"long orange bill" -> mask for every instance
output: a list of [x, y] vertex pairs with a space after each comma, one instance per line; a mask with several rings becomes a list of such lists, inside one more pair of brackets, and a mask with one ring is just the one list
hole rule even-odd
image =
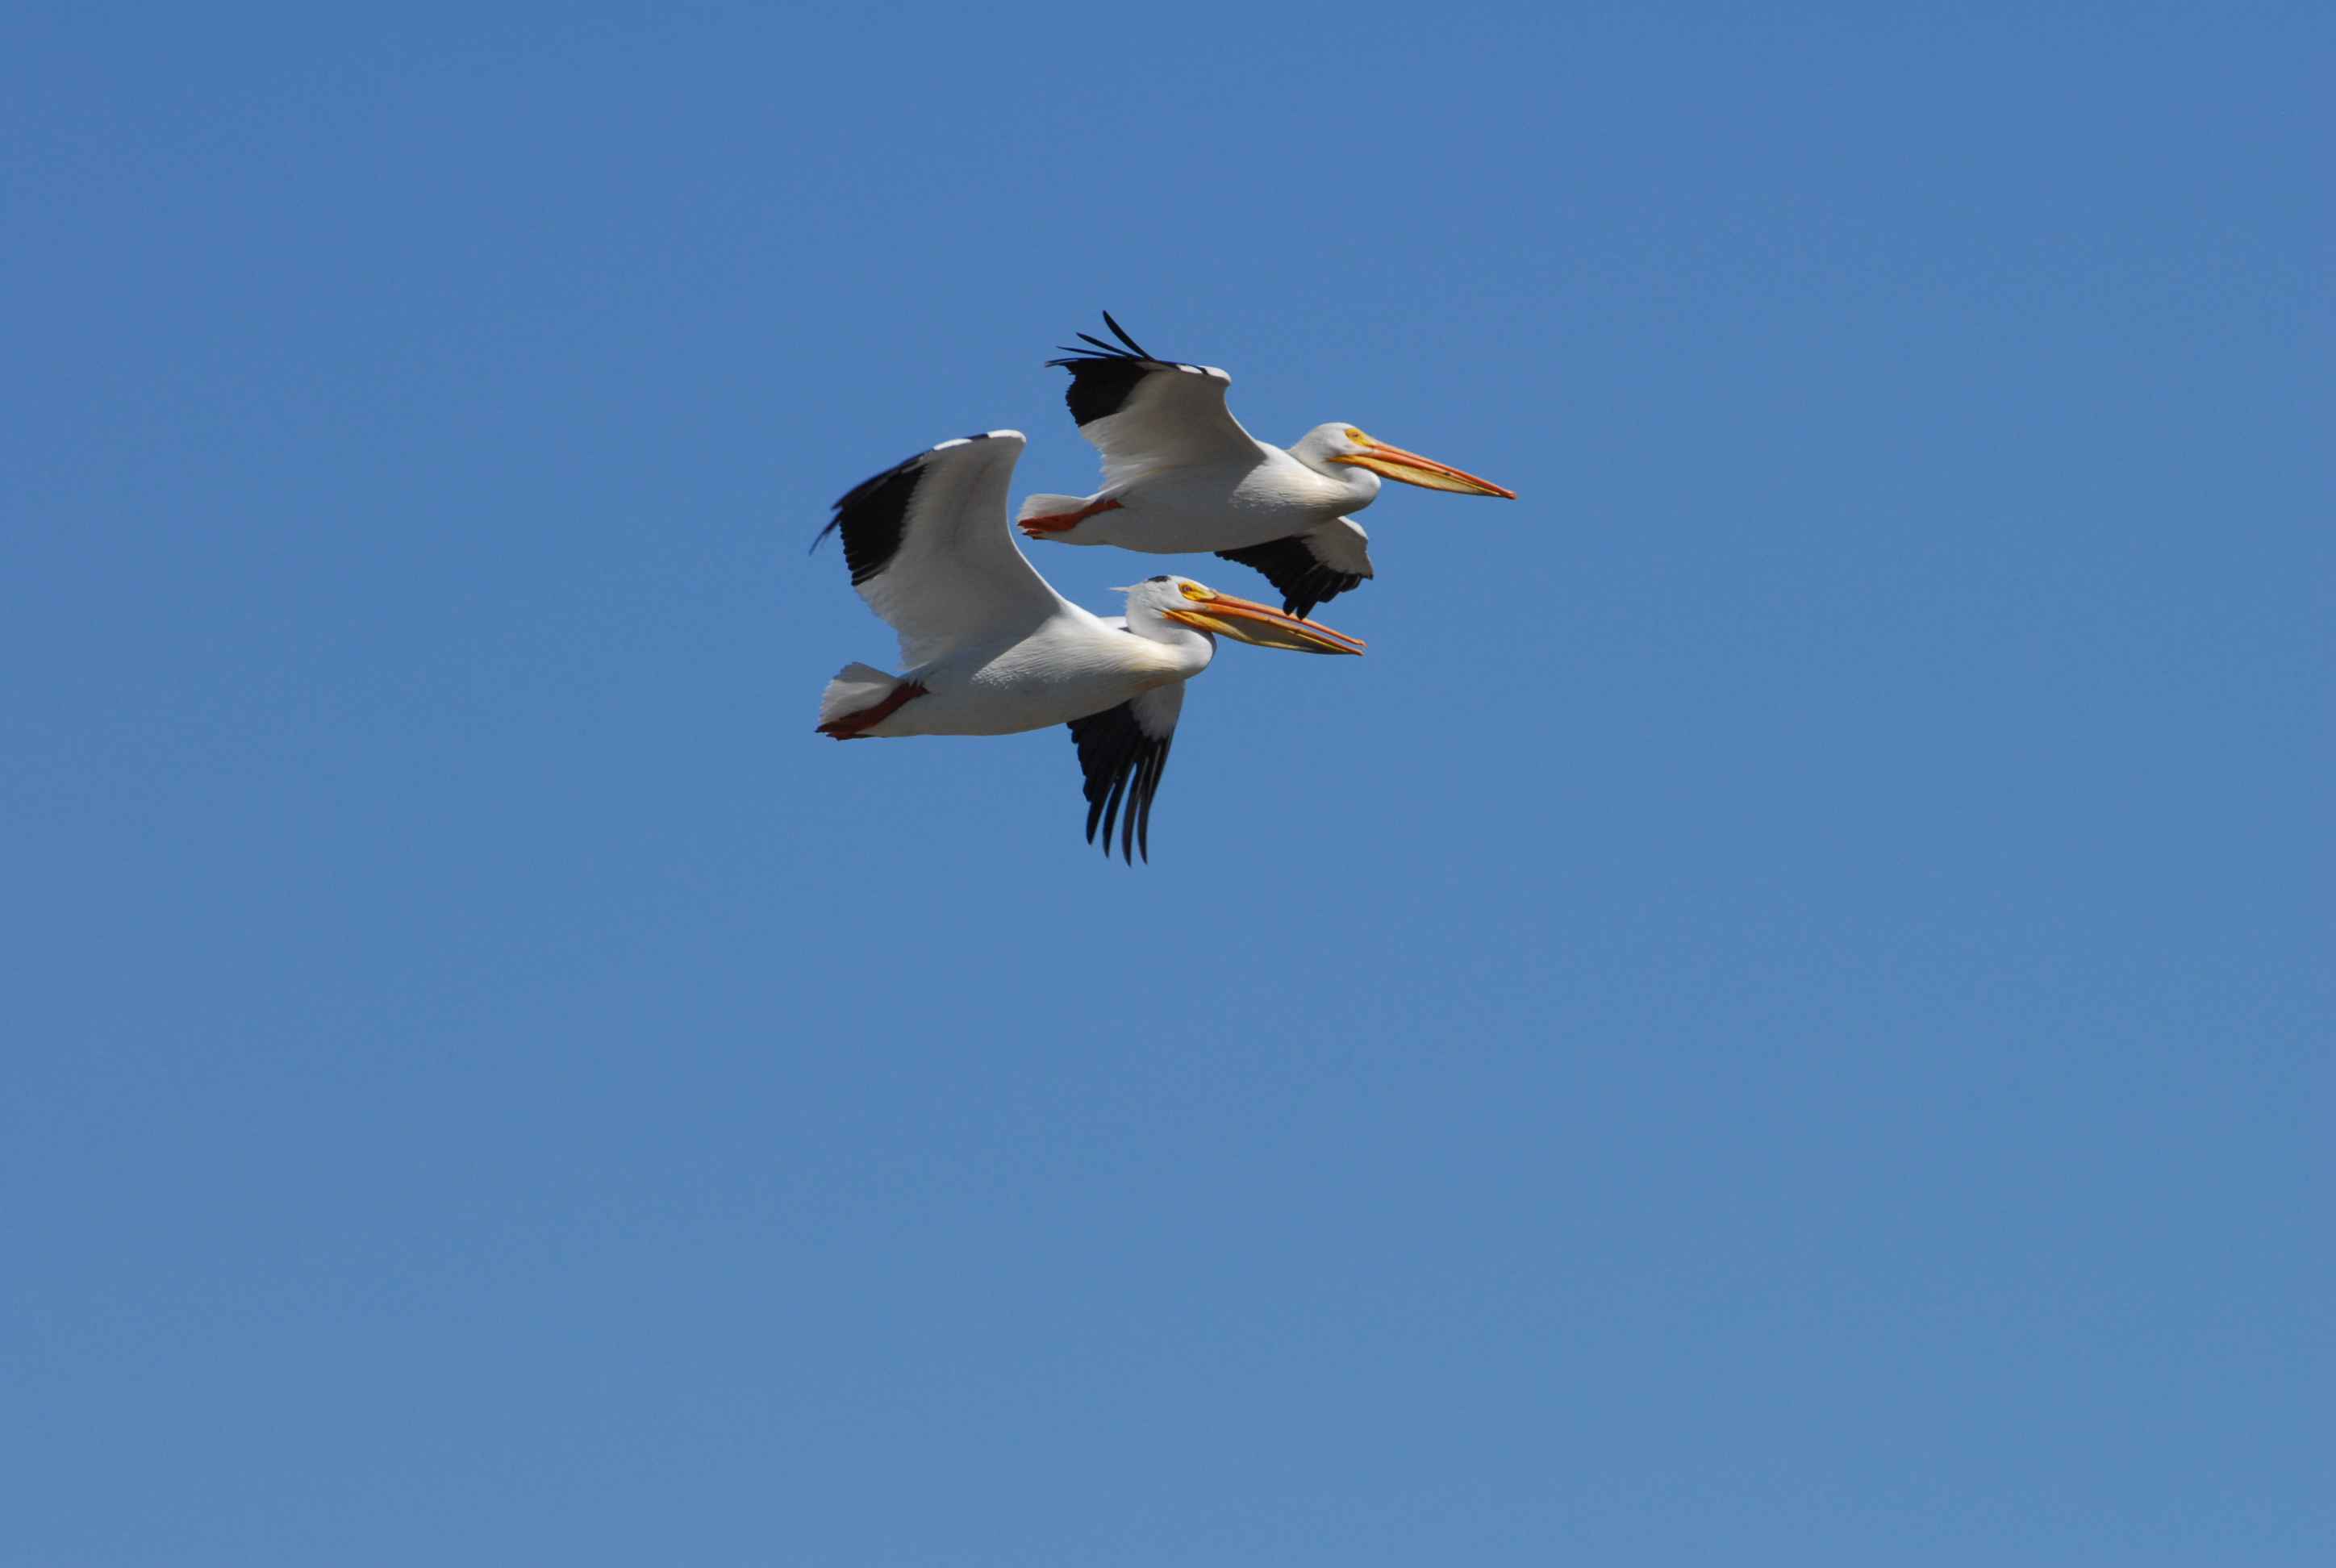
[[1392, 445], [1373, 442], [1366, 452], [1343, 460], [1368, 467], [1396, 481], [1439, 491], [1515, 499], [1514, 492], [1451, 466]]
[[1290, 616], [1266, 605], [1220, 593], [1212, 598], [1167, 610], [1168, 618], [1260, 647], [1319, 654], [1362, 655], [1367, 645], [1358, 638], [1314, 621]]

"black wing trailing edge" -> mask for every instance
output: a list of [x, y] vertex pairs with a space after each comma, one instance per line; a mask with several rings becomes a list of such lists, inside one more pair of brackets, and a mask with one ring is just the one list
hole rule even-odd
[[[1144, 733], [1132, 701], [1068, 723], [1085, 777], [1084, 794], [1088, 803], [1086, 840], [1095, 843], [1099, 822], [1102, 826], [1102, 851], [1109, 858], [1114, 827], [1120, 825], [1122, 855], [1131, 866], [1139, 852], [1148, 864], [1148, 823], [1152, 806], [1173, 742], [1173, 734], [1156, 739]], [[1126, 813], [1122, 824], [1123, 794]]]
[[1175, 362], [1159, 360], [1140, 346], [1105, 310], [1103, 321], [1124, 347], [1116, 347], [1085, 333], [1076, 334], [1090, 348], [1061, 346], [1069, 357], [1048, 360], [1047, 366], [1066, 368], [1073, 378], [1065, 400], [1080, 427], [1115, 414], [1123, 407], [1135, 386], [1146, 376], [1173, 366]]
[[1323, 563], [1308, 546], [1304, 536], [1299, 535], [1244, 549], [1214, 552], [1220, 557], [1260, 572], [1284, 596], [1284, 612], [1305, 619], [1318, 605], [1360, 586], [1367, 579], [1361, 575], [1341, 571]]
[[[847, 567], [855, 588], [881, 573], [897, 553], [904, 536], [907, 512], [931, 451], [919, 453], [859, 484], [832, 504], [835, 514], [813, 539], [811, 550], [841, 527]], [[969, 441], [988, 440], [988, 433], [977, 433], [963, 439]]]

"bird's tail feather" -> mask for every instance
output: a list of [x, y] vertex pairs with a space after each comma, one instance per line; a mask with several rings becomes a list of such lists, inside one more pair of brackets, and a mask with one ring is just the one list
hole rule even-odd
[[900, 677], [855, 661], [843, 667], [826, 687], [820, 700], [819, 726], [822, 729], [882, 703], [900, 683]]
[[1090, 497], [1040, 493], [1027, 497], [1016, 517], [1016, 525], [1025, 536], [1036, 540], [1056, 538], [1062, 542], [1095, 542], [1059, 537], [1076, 528], [1080, 522], [1098, 511], [1117, 509], [1115, 502], [1100, 507]]

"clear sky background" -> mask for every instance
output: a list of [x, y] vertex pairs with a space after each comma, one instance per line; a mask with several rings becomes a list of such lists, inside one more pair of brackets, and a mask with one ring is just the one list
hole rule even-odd
[[[38, 7], [0, 24], [6, 376], [0, 384], [0, 821], [5, 963], [5, 1563], [797, 1563], [801, 1565], [2316, 1563], [2336, 1560], [2331, 1279], [2331, 13], [2317, 5], [913, 6]], [[1017, 491], [1087, 492], [1096, 469], [1041, 360], [1107, 307], [1153, 350], [1230, 367], [1235, 412], [1269, 440], [1339, 418], [1516, 488], [1514, 504], [1392, 488], [1368, 514], [1381, 577], [1323, 612], [1372, 649], [1338, 662], [1227, 648], [1192, 689], [1142, 868], [1089, 849], [1067, 734], [838, 746], [811, 734], [828, 675], [894, 648], [814, 535], [836, 494], [935, 439], [994, 426], [1030, 433]], [[1051, 548], [1038, 565], [1082, 603], [1165, 564], [1252, 593], [1239, 568]]]

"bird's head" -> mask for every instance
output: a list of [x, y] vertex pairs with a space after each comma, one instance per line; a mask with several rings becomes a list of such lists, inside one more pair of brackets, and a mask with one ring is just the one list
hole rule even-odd
[[1162, 574], [1119, 590], [1127, 594], [1130, 628], [1142, 629], [1147, 620], [1183, 626], [1210, 635], [1222, 634], [1255, 646], [1309, 653], [1361, 655], [1366, 646], [1360, 640], [1311, 620], [1292, 617], [1268, 606], [1219, 592], [1188, 578]]
[[1317, 426], [1291, 449], [1293, 455], [1320, 472], [1334, 475], [1342, 465], [1359, 468], [1401, 482], [1451, 492], [1515, 499], [1514, 492], [1455, 468], [1372, 438], [1354, 424], [1334, 422]]

